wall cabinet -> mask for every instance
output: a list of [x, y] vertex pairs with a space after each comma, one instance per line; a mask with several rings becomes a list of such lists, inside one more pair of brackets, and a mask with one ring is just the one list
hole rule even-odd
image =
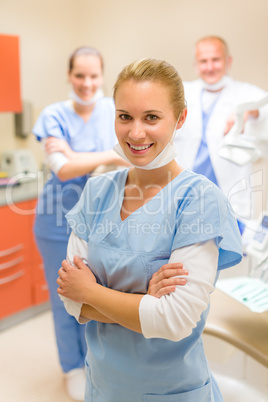
[[6, 317], [30, 307], [47, 301], [49, 297], [47, 285], [45, 279], [42, 260], [36, 247], [34, 239], [33, 230], [34, 215], [36, 200], [31, 200], [22, 202], [9, 206], [4, 206], [0, 207], [0, 220], [1, 224], [0, 231], [0, 236], [1, 240], [0, 245], [0, 319]]
[[20, 85], [20, 66], [19, 57], [20, 59], [19, 50], [19, 37], [12, 35], [0, 35], [0, 52], [1, 56], [0, 71], [0, 112], [21, 112], [22, 108], [21, 100]]

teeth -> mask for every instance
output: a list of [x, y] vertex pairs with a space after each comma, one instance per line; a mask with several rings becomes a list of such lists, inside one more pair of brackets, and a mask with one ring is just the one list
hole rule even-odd
[[130, 148], [131, 148], [138, 151], [141, 150], [147, 149], [152, 145], [139, 146], [135, 146], [130, 144]]

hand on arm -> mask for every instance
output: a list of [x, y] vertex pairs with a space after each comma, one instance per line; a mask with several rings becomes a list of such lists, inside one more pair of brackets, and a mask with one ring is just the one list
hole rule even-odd
[[189, 273], [185, 286], [176, 286], [175, 291], [163, 297], [157, 298], [146, 295], [142, 298], [139, 309], [141, 326], [143, 335], [147, 338], [160, 338], [178, 341], [190, 335], [200, 319], [202, 313], [207, 309], [210, 298], [210, 294], [214, 289], [214, 284], [217, 271], [218, 257], [219, 253], [215, 242], [213, 239], [206, 242], [194, 244], [176, 249], [172, 253], [169, 262], [181, 261]]
[[186, 278], [181, 278], [178, 276], [184, 275], [188, 275], [187, 271], [183, 269], [183, 264], [179, 263], [170, 263], [164, 265], [155, 273], [153, 275], [149, 283], [149, 286], [147, 294], [158, 298], [169, 294], [175, 291], [177, 286], [186, 284]]
[[[106, 317], [104, 317], [91, 307], [75, 301], [68, 297], [61, 295], [59, 290], [58, 292], [60, 297], [64, 304], [66, 310], [70, 315], [74, 316], [79, 323], [85, 323], [91, 320], [94, 320], [102, 322], [109, 322]], [[71, 267], [75, 266], [74, 262], [75, 254], [78, 254], [86, 263], [88, 255], [88, 249], [87, 242], [76, 235], [72, 232], [69, 239], [67, 250], [67, 257], [65, 263]], [[87, 265], [83, 264], [85, 269], [89, 269]]]
[[49, 155], [54, 154], [52, 153], [58, 152], [62, 153], [69, 159], [70, 159], [74, 158], [76, 153], [72, 150], [68, 143], [64, 140], [51, 136], [45, 139], [45, 152]]
[[57, 279], [57, 283], [59, 286], [58, 290], [58, 294], [68, 299], [67, 301], [69, 304], [69, 299], [82, 305], [80, 312], [79, 322], [86, 322], [90, 320], [95, 320], [101, 322], [114, 323], [106, 317], [101, 314], [96, 310], [88, 305], [82, 303], [85, 298], [85, 294], [87, 291], [87, 283], [91, 282], [96, 283], [96, 279], [92, 272], [87, 265], [83, 262], [81, 258], [74, 257], [74, 264], [70, 264], [65, 259], [62, 263], [62, 266], [58, 272], [60, 277]]

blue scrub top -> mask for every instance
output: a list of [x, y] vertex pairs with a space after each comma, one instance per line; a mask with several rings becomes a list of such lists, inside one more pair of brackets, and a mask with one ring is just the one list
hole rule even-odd
[[[111, 150], [117, 141], [114, 129], [115, 109], [113, 99], [104, 97], [98, 100], [87, 124], [75, 111], [70, 100], [64, 102], [60, 102], [47, 106], [42, 112], [36, 122], [33, 131], [38, 140], [52, 136], [66, 141], [75, 152], [97, 152]], [[51, 177], [45, 185], [43, 191], [38, 200], [37, 213], [35, 224], [35, 234], [39, 237], [46, 238], [52, 240], [67, 240], [70, 232], [67, 226], [65, 215], [78, 201], [88, 178], [88, 175], [61, 182], [56, 175], [52, 172]]]
[[[90, 178], [78, 203], [67, 215], [70, 226], [79, 237], [88, 242], [88, 264], [100, 284], [119, 291], [146, 294], [151, 276], [164, 264], [168, 262], [172, 250], [214, 238], [219, 249], [218, 270], [227, 268], [240, 262], [242, 255], [240, 236], [235, 217], [226, 198], [214, 184], [202, 176], [186, 170], [179, 175], [147, 203], [122, 221], [120, 215], [128, 169], [124, 169], [98, 177]], [[86, 333], [88, 346], [87, 363], [87, 377], [88, 381], [85, 401], [104, 402], [113, 401], [124, 402], [151, 401], [171, 402], [222, 401], [222, 398], [208, 368], [201, 338], [208, 312], [207, 308], [190, 336], [178, 342], [155, 338], [146, 340], [143, 335], [129, 330], [117, 324], [107, 324], [91, 321], [87, 324]]]

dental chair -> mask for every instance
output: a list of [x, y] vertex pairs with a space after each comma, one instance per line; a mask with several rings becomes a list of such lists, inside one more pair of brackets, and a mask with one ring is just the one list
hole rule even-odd
[[[268, 402], [268, 246], [266, 242], [262, 249], [258, 248], [254, 242], [254, 230], [262, 220], [264, 213], [261, 209], [259, 220], [253, 220], [245, 249], [248, 258], [243, 259], [240, 264], [224, 276], [220, 276], [216, 289], [211, 296], [211, 307], [203, 337], [206, 353], [213, 373], [219, 384], [225, 402]], [[262, 161], [264, 165], [263, 169], [268, 169], [268, 118], [260, 118], [259, 122], [250, 119], [244, 124], [244, 111], [260, 109], [268, 104], [268, 95], [257, 102], [248, 102], [237, 106], [235, 123], [230, 131], [223, 139], [219, 152], [220, 156], [239, 166]], [[268, 183], [264, 183], [264, 190], [267, 194]]]

